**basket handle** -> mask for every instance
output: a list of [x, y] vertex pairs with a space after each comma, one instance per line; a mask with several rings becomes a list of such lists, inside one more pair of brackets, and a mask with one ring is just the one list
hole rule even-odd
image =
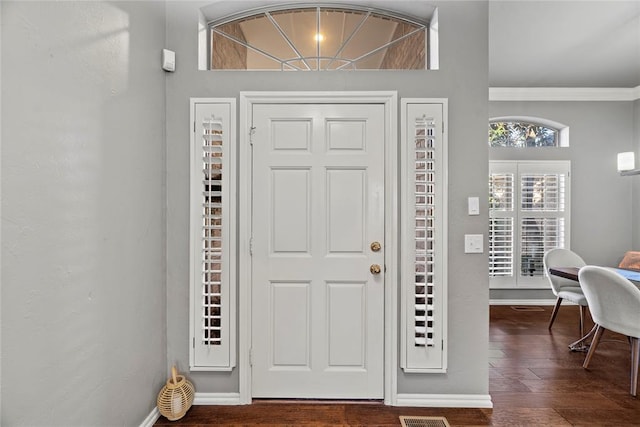
[[172, 366], [171, 371], [173, 382], [174, 385], [178, 384], [177, 383], [177, 370], [175, 366], [176, 365]]

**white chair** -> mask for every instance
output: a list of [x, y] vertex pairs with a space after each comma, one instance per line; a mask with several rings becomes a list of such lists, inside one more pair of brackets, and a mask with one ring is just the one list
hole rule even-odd
[[579, 273], [579, 279], [585, 295], [588, 301], [591, 316], [596, 325], [596, 332], [582, 367], [587, 368], [604, 331], [608, 330], [622, 334], [629, 338], [631, 345], [631, 380], [630, 395], [636, 396], [637, 388], [638, 366], [640, 362], [640, 290], [631, 282], [614, 271], [603, 267], [588, 266], [581, 269]]
[[575, 267], [580, 268], [586, 265], [585, 261], [577, 254], [570, 250], [562, 248], [556, 248], [548, 251], [544, 254], [543, 261], [544, 270], [547, 275], [552, 290], [557, 299], [548, 326], [549, 331], [551, 329], [556, 317], [561, 304], [564, 299], [579, 305], [580, 309], [580, 321], [579, 325], [580, 331], [580, 337], [585, 336], [584, 327], [585, 314], [588, 304], [579, 283], [573, 280], [549, 274], [549, 268], [556, 267]]

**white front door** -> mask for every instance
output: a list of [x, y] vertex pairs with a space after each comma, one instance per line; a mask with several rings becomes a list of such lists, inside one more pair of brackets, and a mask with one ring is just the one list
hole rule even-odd
[[[384, 147], [385, 129], [384, 104], [254, 104], [252, 112], [253, 133], [252, 210], [252, 350], [252, 397], [311, 398], [383, 398], [384, 390]], [[379, 242], [381, 249], [372, 248], [372, 242]]]

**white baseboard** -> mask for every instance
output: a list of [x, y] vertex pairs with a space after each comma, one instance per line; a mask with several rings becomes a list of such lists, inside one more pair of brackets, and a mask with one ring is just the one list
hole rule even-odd
[[[556, 299], [490, 299], [490, 305], [502, 305], [537, 306], [552, 306], [556, 304]], [[563, 304], [573, 304], [563, 299]]]
[[[460, 408], [493, 408], [493, 406], [490, 395], [469, 395], [447, 394], [398, 394], [396, 401], [395, 406], [416, 407], [437, 407]], [[193, 405], [240, 405], [240, 393], [195, 393]], [[161, 414], [156, 406], [140, 425], [140, 427], [152, 427], [159, 418]]]
[[477, 408], [493, 408], [493, 406], [490, 395], [469, 395], [447, 394], [397, 394], [396, 406], [420, 407]]
[[140, 425], [139, 427], [152, 427], [155, 423], [160, 417], [160, 413], [157, 407], [157, 406], [153, 408], [153, 409], [145, 419]]
[[[240, 393], [195, 393], [193, 405], [240, 405]], [[157, 407], [155, 407], [140, 425], [139, 427], [152, 427], [161, 415]]]
[[240, 393], [200, 393], [196, 392], [194, 398], [193, 405], [241, 405]]

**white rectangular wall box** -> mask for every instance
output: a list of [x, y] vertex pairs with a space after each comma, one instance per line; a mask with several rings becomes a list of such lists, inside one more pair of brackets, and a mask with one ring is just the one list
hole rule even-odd
[[468, 215], [479, 215], [479, 197], [469, 197], [468, 200]]
[[465, 253], [483, 253], [483, 234], [465, 234]]
[[167, 49], [163, 49], [162, 52], [162, 68], [166, 71], [171, 72], [175, 71], [176, 60], [175, 56], [175, 52], [172, 51]]

